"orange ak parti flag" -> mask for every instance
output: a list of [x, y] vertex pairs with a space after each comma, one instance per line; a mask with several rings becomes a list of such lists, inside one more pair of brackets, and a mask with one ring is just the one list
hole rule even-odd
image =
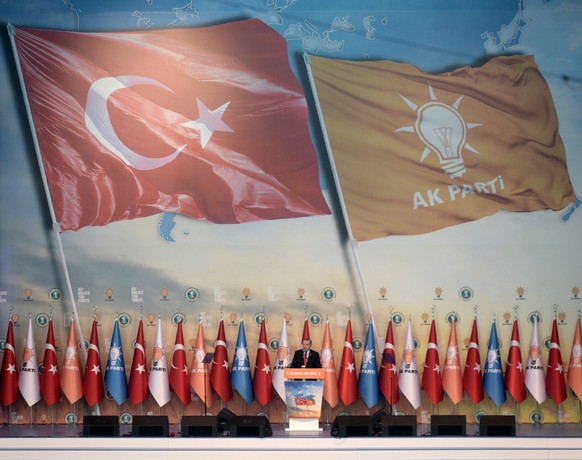
[[412, 65], [386, 61], [351, 61], [309, 56], [308, 65], [324, 131], [345, 205], [353, 239], [363, 241], [393, 235], [421, 234], [490, 216], [501, 210], [510, 211], [560, 210], [577, 201], [568, 173], [564, 146], [558, 131], [558, 119], [549, 89], [532, 56], [496, 56], [480, 67], [464, 67], [438, 75], [428, 74]]

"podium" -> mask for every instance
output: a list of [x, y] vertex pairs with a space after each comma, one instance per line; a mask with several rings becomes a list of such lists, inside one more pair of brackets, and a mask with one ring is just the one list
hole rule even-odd
[[324, 369], [320, 368], [286, 368], [284, 372], [286, 400], [286, 404], [289, 420], [289, 427], [285, 431], [322, 431], [319, 425], [322, 404], [324, 380]]

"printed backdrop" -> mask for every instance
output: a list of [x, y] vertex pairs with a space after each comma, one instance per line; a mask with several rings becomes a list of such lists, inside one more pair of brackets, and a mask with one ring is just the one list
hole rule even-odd
[[[339, 374], [345, 330], [351, 317], [356, 370], [373, 355], [365, 345], [369, 319], [374, 320], [378, 368], [388, 321], [392, 316], [396, 364], [400, 368], [409, 324], [420, 376], [425, 363], [433, 314], [438, 354], [444, 367], [453, 317], [463, 370], [471, 349], [473, 318], [477, 320], [480, 360], [485, 367], [491, 324], [495, 321], [502, 367], [505, 371], [514, 319], [518, 319], [524, 367], [537, 317], [544, 369], [550, 356], [552, 321], [555, 316], [565, 370], [569, 363], [577, 317], [582, 307], [581, 218], [575, 204], [582, 189], [582, 45], [579, 32], [582, 7], [576, 0], [412, 1], [319, 2], [262, 0], [245, 2], [125, 0], [108, 7], [89, 0], [0, 1], [2, 40], [0, 66], [0, 335], [5, 356], [9, 318], [13, 320], [14, 356], [21, 367], [30, 316], [38, 361], [42, 361], [49, 319], [52, 315], [58, 371], [64, 366], [74, 301], [78, 314], [79, 346], [88, 346], [94, 317], [99, 338], [102, 369], [110, 350], [122, 344], [128, 377], [141, 317], [148, 368], [158, 344], [170, 360], [181, 318], [188, 368], [194, 357], [201, 324], [207, 351], [213, 351], [222, 317], [229, 363], [233, 363], [239, 328], [244, 319], [250, 369], [255, 367], [262, 318], [272, 367], [284, 323], [292, 352], [300, 344], [306, 317], [315, 349], [321, 350], [328, 319], [336, 368]], [[558, 406], [549, 398], [540, 405], [531, 394], [518, 405], [511, 397], [499, 407], [488, 396], [475, 406], [466, 394], [456, 403], [449, 395], [436, 405], [423, 389], [418, 410], [402, 395], [395, 409], [427, 423], [432, 413], [464, 413], [473, 424], [480, 414], [516, 413], [520, 423], [580, 422], [580, 402], [567, 386], [567, 400]], [[26, 399], [19, 396], [15, 403], [1, 408], [2, 423], [72, 423], [95, 410], [82, 398], [75, 404], [37, 402], [30, 411]], [[129, 400], [119, 406], [110, 393], [99, 404], [100, 414], [120, 414], [125, 422], [136, 414], [200, 414], [204, 409], [199, 394], [187, 406], [175, 396], [161, 409], [153, 396], [134, 406]], [[208, 413], [227, 407], [239, 413], [267, 413], [274, 423], [285, 420], [279, 395], [265, 406], [236, 395], [225, 405], [217, 395], [210, 396]], [[322, 420], [332, 421], [337, 413], [370, 413], [388, 405], [383, 398], [370, 408], [362, 398], [349, 405], [323, 406]], [[221, 32], [229, 22], [243, 28], [240, 37]], [[444, 116], [459, 129], [456, 135], [438, 123]], [[20, 61], [16, 61], [9, 34], [13, 26]], [[141, 66], [142, 81], [129, 72], [132, 61]], [[198, 40], [197, 29], [212, 26], [214, 33]], [[156, 174], [165, 163], [174, 171], [169, 178]], [[103, 163], [73, 154], [107, 155]], [[202, 87], [178, 86], [194, 78], [204, 81]], [[135, 121], [121, 130], [119, 121], [129, 113]], [[44, 156], [42, 170], [34, 147], [39, 144]], [[48, 202], [43, 179], [48, 179], [53, 200]], [[52, 228], [55, 214], [62, 227]], [[160, 328], [164, 343], [155, 343]]]

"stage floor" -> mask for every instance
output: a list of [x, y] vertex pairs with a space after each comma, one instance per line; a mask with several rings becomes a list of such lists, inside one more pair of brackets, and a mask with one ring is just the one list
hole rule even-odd
[[444, 437], [430, 436], [430, 425], [418, 425], [418, 437], [357, 437], [335, 438], [330, 435], [330, 426], [324, 426], [321, 432], [285, 432], [285, 425], [272, 425], [273, 436], [264, 438], [239, 438], [220, 436], [209, 438], [181, 438], [179, 426], [170, 425], [170, 438], [131, 437], [131, 426], [120, 426], [121, 436], [113, 438], [103, 437], [82, 437], [82, 426], [0, 426], [0, 458], [15, 460], [62, 460], [66, 459], [101, 460], [110, 460], [124, 457], [141, 460], [179, 459], [194, 458], [214, 460], [234, 458], [238, 460], [253, 459], [297, 460], [301, 455], [304, 459], [331, 460], [375, 459], [440, 460], [466, 459], [477, 460], [536, 460], [540, 459], [582, 460], [582, 424], [564, 424], [560, 425], [517, 425], [515, 437], [478, 437], [477, 426], [467, 425], [467, 436], [457, 437]]

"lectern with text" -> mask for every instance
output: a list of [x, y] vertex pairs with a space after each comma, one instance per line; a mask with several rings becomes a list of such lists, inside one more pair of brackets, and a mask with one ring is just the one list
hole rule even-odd
[[286, 403], [289, 420], [289, 431], [319, 431], [319, 419], [321, 412], [323, 394], [324, 376], [324, 370], [320, 368], [287, 368], [284, 372], [285, 381]]

